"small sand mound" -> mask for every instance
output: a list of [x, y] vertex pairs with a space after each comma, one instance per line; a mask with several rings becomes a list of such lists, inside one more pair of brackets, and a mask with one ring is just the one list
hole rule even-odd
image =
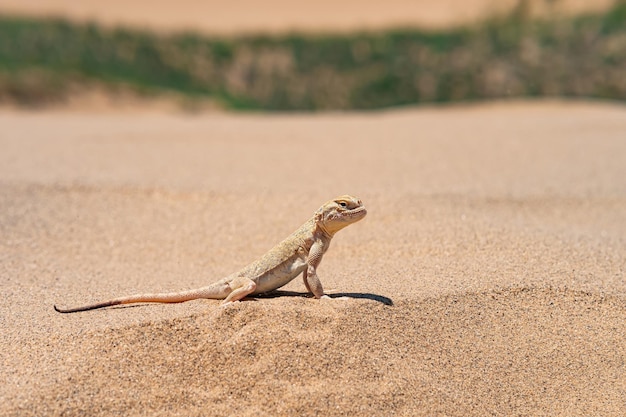
[[6, 415], [106, 415], [135, 413], [151, 415], [317, 415], [322, 408], [325, 415], [481, 415], [496, 414], [605, 415], [622, 411], [626, 382], [624, 377], [626, 320], [626, 300], [567, 290], [539, 289], [515, 289], [507, 291], [448, 296], [417, 301], [401, 301], [392, 307], [372, 301], [352, 300], [315, 303], [303, 298], [289, 297], [245, 302], [185, 318], [148, 323], [127, 328], [54, 339], [50, 347], [66, 354], [46, 365], [39, 380], [23, 390], [36, 393], [19, 406], [13, 403]]

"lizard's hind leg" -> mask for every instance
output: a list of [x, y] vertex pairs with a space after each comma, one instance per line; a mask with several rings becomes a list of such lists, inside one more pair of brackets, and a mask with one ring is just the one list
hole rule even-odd
[[232, 292], [224, 299], [223, 304], [238, 301], [244, 298], [248, 295], [253, 293], [256, 288], [256, 283], [248, 278], [240, 277], [235, 280], [229, 284], [232, 290]]

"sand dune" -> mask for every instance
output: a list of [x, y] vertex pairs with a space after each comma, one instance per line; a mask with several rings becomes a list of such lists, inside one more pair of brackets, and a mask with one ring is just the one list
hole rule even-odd
[[[351, 0], [322, 0], [299, 2], [280, 0], [268, 0], [261, 2], [250, 0], [216, 1], [183, 0], [158, 2], [111, 0], [105, 2], [90, 0], [81, 1], [63, 0], [3, 0], [0, 11], [40, 16], [61, 16], [80, 21], [95, 21], [105, 25], [142, 27], [166, 31], [191, 30], [216, 34], [239, 34], [247, 32], [326, 31], [346, 31], [366, 29], [377, 29], [398, 26], [444, 27], [472, 22], [490, 15], [507, 12], [517, 4], [518, 0], [388, 0], [384, 2], [367, 2]], [[613, 0], [596, 0], [592, 2], [583, 0], [530, 0], [531, 12], [536, 14], [557, 13], [574, 14], [584, 12], [603, 10], [613, 4]]]
[[[73, 415], [444, 415], [623, 415], [626, 410], [626, 279], [626, 141], [626, 111], [622, 105], [537, 102], [352, 114], [256, 116], [213, 113], [193, 116], [158, 113], [1, 112], [0, 117], [0, 252], [1, 322], [0, 414], [8, 416]], [[347, 192], [361, 196], [369, 210], [367, 219], [339, 233], [320, 268], [320, 276], [327, 290], [348, 300], [319, 301], [304, 297], [304, 286], [298, 278], [277, 295], [222, 308], [217, 301], [196, 301], [173, 305], [144, 305], [68, 315], [55, 314], [51, 304], [73, 305], [146, 290], [173, 290], [201, 286], [245, 265], [297, 227], [326, 199]]]

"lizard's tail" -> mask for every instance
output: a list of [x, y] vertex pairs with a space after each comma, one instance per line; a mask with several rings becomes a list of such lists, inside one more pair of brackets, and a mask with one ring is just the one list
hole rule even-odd
[[198, 289], [186, 291], [169, 293], [140, 294], [117, 298], [103, 302], [72, 308], [60, 308], [54, 305], [55, 312], [63, 313], [72, 313], [125, 304], [140, 303], [178, 303], [196, 299], [207, 298], [224, 298], [216, 296], [214, 287], [204, 287]]

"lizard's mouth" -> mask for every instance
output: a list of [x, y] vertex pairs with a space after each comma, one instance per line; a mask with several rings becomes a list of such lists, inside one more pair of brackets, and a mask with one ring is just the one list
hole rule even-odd
[[366, 207], [362, 206], [361, 206], [343, 213], [343, 216], [351, 219], [357, 217], [361, 218], [365, 216], [367, 213]]

